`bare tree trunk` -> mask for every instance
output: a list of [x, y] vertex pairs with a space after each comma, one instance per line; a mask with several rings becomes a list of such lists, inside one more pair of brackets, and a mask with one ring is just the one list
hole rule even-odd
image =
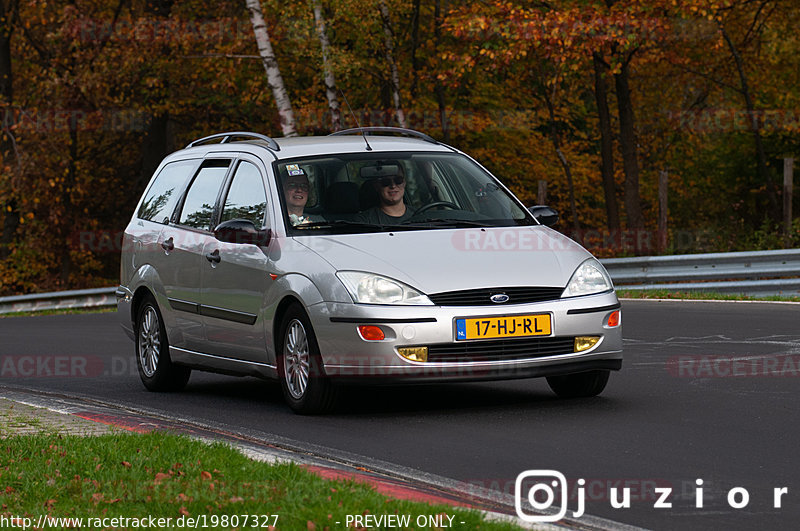
[[[78, 156], [79, 158], [78, 143], [78, 134], [77, 127], [70, 127], [69, 132], [69, 160], [62, 192], [62, 200], [64, 211], [68, 213], [73, 211], [72, 196], [72, 192], [77, 180]], [[65, 289], [70, 289], [70, 278], [73, 266], [71, 254], [70, 236], [71, 224], [62, 222], [59, 230], [62, 246], [60, 252], [60, 277], [61, 285]]]
[[389, 10], [384, 0], [379, 0], [379, 7], [382, 20], [385, 37], [385, 49], [386, 59], [390, 66], [391, 70], [391, 87], [392, 97], [398, 121], [400, 127], [407, 127], [405, 116], [401, 104], [399, 74], [397, 64], [394, 57], [393, 33], [391, 25]]
[[419, 43], [420, 16], [421, 6], [421, 0], [414, 0], [413, 5], [411, 42], [412, 81], [410, 90], [412, 101], [416, 98], [419, 78], [419, 62], [417, 54]]
[[[151, 117], [147, 125], [147, 130], [142, 139], [142, 161], [136, 185], [136, 189], [141, 192], [149, 181], [157, 167], [166, 155], [174, 151], [175, 142], [169, 111], [163, 111]], [[170, 16], [173, 3], [171, 0], [156, 0], [146, 4], [145, 10], [149, 15], [165, 19]]]
[[13, 100], [13, 85], [11, 49], [11, 38], [13, 30], [12, 21], [8, 19], [11, 15], [6, 9], [2, 2], [0, 2], [0, 95], [3, 99], [2, 103], [10, 105]]
[[608, 102], [608, 89], [606, 80], [604, 76], [607, 69], [605, 63], [599, 54], [593, 53], [595, 81], [595, 96], [598, 110], [601, 147], [601, 172], [603, 183], [607, 216], [607, 224], [610, 231], [619, 231], [620, 227], [619, 211], [617, 202], [614, 169], [613, 140], [611, 117]]
[[618, 109], [620, 124], [620, 148], [623, 160], [623, 167], [625, 174], [624, 196], [627, 215], [627, 225], [629, 229], [643, 229], [644, 225], [639, 190], [639, 178], [640, 174], [638, 162], [638, 150], [635, 129], [635, 120], [629, 82], [629, 67], [633, 51], [624, 61], [620, 74], [614, 74], [617, 95]]
[[[446, 109], [445, 90], [443, 84], [437, 77], [435, 81], [434, 91], [437, 99], [440, 121], [442, 129], [443, 140], [446, 144], [450, 142], [450, 134], [447, 114]], [[442, 14], [443, 8], [441, 0], [436, 0], [435, 4], [434, 21], [434, 35], [435, 49], [438, 50], [441, 40], [442, 28]]]
[[342, 129], [341, 120], [340, 105], [337, 98], [336, 89], [335, 77], [330, 63], [329, 56], [330, 43], [327, 34], [325, 22], [322, 11], [322, 7], [321, 0], [313, 0], [313, 8], [316, 28], [321, 45], [325, 88], [331, 114], [331, 123], [333, 131], [338, 131]]
[[773, 218], [777, 219], [777, 214], [780, 210], [774, 183], [769, 174], [767, 167], [766, 155], [760, 131], [760, 125], [755, 110], [755, 105], [749, 87], [746, 74], [744, 70], [743, 59], [741, 55], [728, 34], [723, 24], [720, 22], [719, 27], [723, 37], [730, 50], [735, 62], [741, 86], [740, 91], [744, 98], [747, 112], [750, 119], [750, 125], [753, 135], [757, 157], [757, 172], [759, 181], [765, 185], [769, 202], [773, 213]]
[[285, 137], [297, 136], [295, 117], [292, 108], [290, 99], [286, 90], [270, 40], [266, 24], [264, 20], [260, 0], [245, 0], [260, 55], [267, 74], [268, 84], [273, 93], [281, 123], [282, 132]]
[[151, 117], [145, 134], [142, 140], [142, 161], [138, 184], [139, 191], [143, 191], [144, 186], [148, 183], [154, 172], [165, 156], [175, 150], [175, 142], [171, 120], [168, 111]]
[[570, 165], [561, 148], [560, 136], [556, 128], [556, 118], [553, 103], [546, 86], [543, 86], [544, 99], [547, 107], [550, 121], [550, 131], [551, 141], [565, 175], [567, 181], [571, 212], [573, 224], [573, 228], [577, 233], [580, 229], [580, 225], [577, 213], [577, 209], [572, 175]]

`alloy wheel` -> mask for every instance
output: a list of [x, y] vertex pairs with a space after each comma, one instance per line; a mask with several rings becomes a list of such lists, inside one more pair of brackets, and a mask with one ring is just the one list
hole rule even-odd
[[292, 397], [300, 400], [304, 395], [308, 386], [310, 361], [308, 338], [303, 324], [297, 319], [293, 319], [288, 326], [284, 343], [284, 353], [283, 358], [285, 379], [288, 390]]
[[158, 316], [155, 310], [152, 306], [148, 306], [143, 313], [139, 326], [139, 360], [143, 373], [149, 378], [154, 376], [158, 367], [161, 350], [160, 327]]

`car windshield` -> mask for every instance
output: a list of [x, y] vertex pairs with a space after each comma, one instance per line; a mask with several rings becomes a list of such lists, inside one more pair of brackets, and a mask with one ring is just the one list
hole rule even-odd
[[537, 225], [536, 221], [492, 176], [468, 158], [458, 153], [393, 153], [374, 154], [342, 154], [275, 162], [275, 167], [280, 183], [282, 206], [289, 233], [293, 235], [373, 232], [389, 230], [427, 230], [459, 227]]

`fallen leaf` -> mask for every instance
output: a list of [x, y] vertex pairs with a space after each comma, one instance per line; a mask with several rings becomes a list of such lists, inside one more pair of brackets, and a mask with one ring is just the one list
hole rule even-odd
[[201, 474], [201, 478], [207, 480], [213, 479], [212, 478], [212, 474], [206, 471], [202, 471]]
[[179, 513], [185, 516], [190, 516], [190, 514], [187, 509], [183, 506], [181, 506], [180, 510], [179, 508]]
[[129, 468], [131, 468], [132, 464], [126, 461], [122, 461], [121, 463], [124, 467]]
[[316, 526], [311, 520], [307, 521], [307, 530], [310, 531], [314, 531], [316, 530]]
[[160, 473], [157, 473], [154, 479], [154, 483], [156, 484], [160, 484], [164, 479], [168, 479], [170, 478], [169, 474], [167, 474], [159, 472]]

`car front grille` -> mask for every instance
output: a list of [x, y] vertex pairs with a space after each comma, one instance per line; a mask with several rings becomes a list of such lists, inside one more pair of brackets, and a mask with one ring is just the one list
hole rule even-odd
[[544, 338], [509, 339], [449, 343], [431, 345], [428, 349], [428, 362], [474, 362], [520, 360], [563, 354], [570, 354], [574, 352], [574, 337], [546, 337]]
[[510, 299], [503, 304], [518, 304], [540, 302], [559, 299], [564, 289], [563, 287], [501, 287], [497, 288], [487, 288], [437, 293], [429, 295], [430, 300], [437, 306], [470, 306], [499, 305], [489, 299], [493, 294], [506, 294]]

